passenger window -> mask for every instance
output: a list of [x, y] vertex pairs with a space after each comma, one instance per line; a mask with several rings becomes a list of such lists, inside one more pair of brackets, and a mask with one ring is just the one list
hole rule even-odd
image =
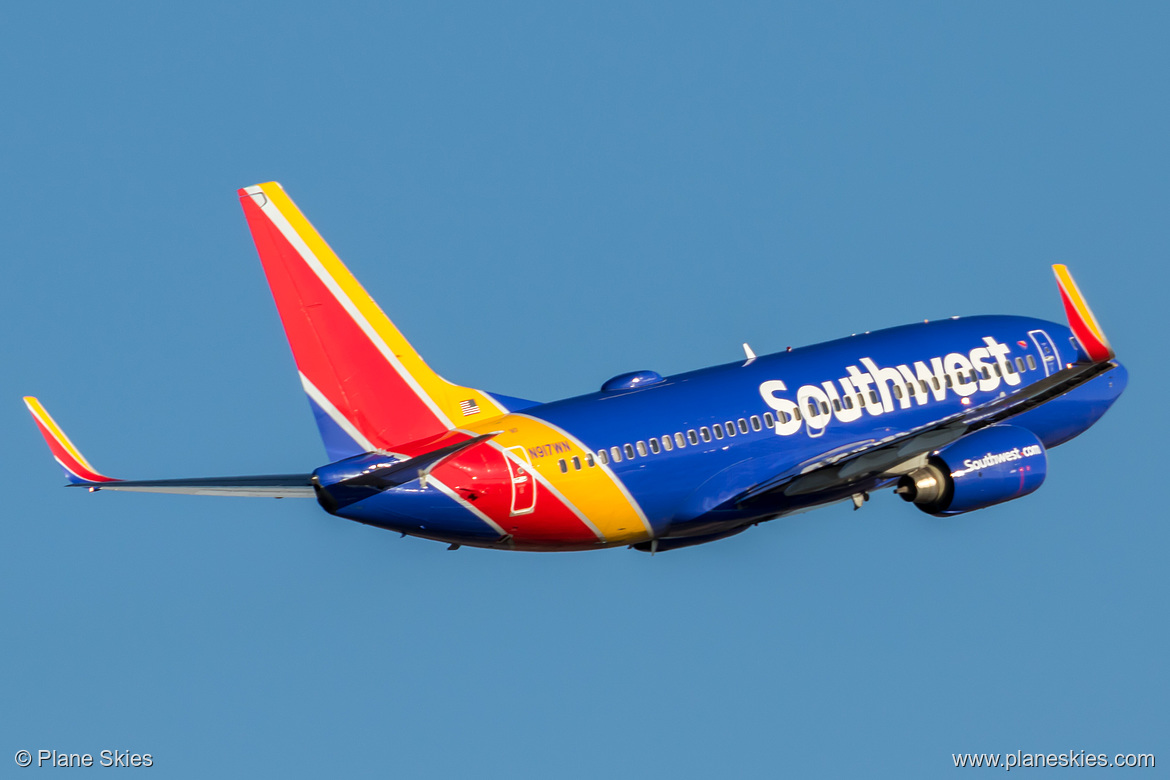
[[[940, 390], [941, 388], [940, 382], [937, 376], [932, 376], [932, 383], [935, 390]], [[948, 381], [948, 387], [950, 386]]]
[[808, 403], [808, 408], [810, 416], [817, 416], [819, 413], [816, 403], [810, 400]]
[[1020, 372], [1025, 372], [1025, 364], [1023, 358], [1017, 357], [1015, 361], [1017, 368]]
[[841, 412], [842, 408], [840, 400], [836, 398], [833, 398], [832, 403], [835, 412]]
[[674, 446], [673, 442], [673, 438], [669, 435], [664, 435], [661, 440], [663, 449], [668, 452], [672, 450]]
[[764, 413], [764, 420], [765, 426], [770, 429], [774, 427], [775, 421], [773, 414], [770, 412]]
[[712, 431], [716, 440], [722, 440], [724, 437], [723, 427], [718, 424], [712, 426]]
[[846, 395], [843, 400], [843, 405], [845, 409], [852, 409], [854, 406], [851, 395]]
[[864, 408], [865, 404], [865, 398], [863, 394], [859, 393], [857, 395], [859, 407]]
[[649, 440], [648, 444], [649, 444], [650, 451], [654, 454], [659, 454], [660, 450], [660, 445], [658, 439], [654, 438]]
[[1003, 373], [998, 363], [993, 367], [996, 377], [1002, 377]]
[[912, 382], [907, 382], [906, 385], [907, 391], [910, 396], [914, 396], [916, 392], [915, 388]]
[[648, 454], [646, 443], [642, 441], [638, 441], [636, 443], [637, 455], [644, 457]]
[[983, 379], [988, 380], [991, 378], [991, 373], [990, 368], [985, 366], [982, 370], [982, 375]]
[[726, 429], [728, 437], [734, 437], [736, 434], [736, 428], [734, 424], [730, 421], [724, 424]]
[[610, 448], [611, 456], [614, 463], [619, 463], [622, 461], [622, 457], [620, 449], [616, 446]]
[[929, 386], [926, 380], [919, 380], [919, 385], [923, 394], [925, 395], [929, 393]]
[[572, 456], [572, 462], [575, 470], [581, 470], [582, 466], [580, 458], [577, 456]]
[[958, 383], [961, 385], [965, 385], [968, 381], [966, 375], [962, 373], [957, 374]]
[[749, 430], [747, 421], [743, 418], [738, 418], [738, 425], [740, 432], [746, 434]]
[[594, 458], [592, 453], [586, 453], [586, 465], [591, 468], [595, 466]]
[[706, 426], [702, 426], [699, 430], [700, 435], [704, 443], [705, 442], [710, 442], [712, 437], [709, 430]]
[[566, 462], [563, 458], [558, 460], [558, 465], [562, 473], [567, 473], [568, 469]]
[[880, 399], [876, 390], [870, 390], [870, 396], [873, 403], [878, 404], [880, 403]]
[[778, 412], [781, 424], [785, 424], [789, 422], [791, 418], [785, 411]]
[[759, 432], [762, 428], [761, 422], [759, 416], [753, 415], [750, 418], [751, 425], [753, 430]]
[[893, 391], [895, 398], [899, 400], [903, 398], [903, 393], [900, 385], [895, 384], [893, 387]]
[[793, 407], [793, 418], [798, 421], [800, 421], [803, 419], [802, 416], [801, 411], [799, 407]]
[[699, 441], [698, 437], [694, 429], [687, 430], [687, 438], [688, 442], [692, 445], [697, 445]]
[[674, 434], [675, 444], [680, 448], [684, 448], [686, 445], [686, 441], [683, 433], [678, 432]]
[[951, 375], [947, 374], [945, 378], [945, 383], [948, 388], [952, 388], [954, 385]]
[[1014, 366], [1010, 359], [1005, 359], [1005, 369], [1008, 374], [1012, 374], [1016, 373]]
[[1037, 366], [1036, 367], [1036, 362], [1033, 356], [1029, 354], [1026, 358], [1027, 363], [1029, 370], [1035, 370]]
[[[635, 453], [633, 445], [628, 443], [623, 446], [626, 457], [631, 460], [635, 457]], [[643, 449], [644, 451], [644, 444]]]

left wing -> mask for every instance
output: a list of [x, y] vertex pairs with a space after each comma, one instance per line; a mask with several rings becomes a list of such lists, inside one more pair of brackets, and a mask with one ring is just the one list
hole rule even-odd
[[36, 398], [26, 396], [24, 400], [51, 452], [65, 471], [69, 486], [86, 487], [92, 492], [99, 490], [111, 490], [200, 495], [220, 495], [244, 497], [301, 497], [312, 498], [315, 494], [308, 474], [268, 475], [257, 476], [131, 481], [116, 479], [97, 472], [65, 434]]
[[1089, 360], [1070, 364], [1051, 375], [1005, 396], [969, 408], [898, 435], [877, 441], [859, 442], [856, 447], [832, 453], [798, 465], [744, 490], [733, 499], [735, 506], [745, 507], [777, 495], [794, 496], [806, 495], [872, 480], [876, 477], [894, 477], [916, 468], [925, 456], [977, 430], [1005, 421], [1066, 393], [1117, 367], [1114, 352], [1066, 267], [1055, 264], [1054, 269], [1070, 327]]
[[975, 431], [1007, 420], [1068, 392], [1117, 366], [1114, 361], [1090, 364], [1075, 364], [1012, 394], [954, 414], [886, 440], [866, 442], [855, 448], [797, 466], [743, 492], [736, 500], [737, 506], [743, 506], [766, 495], [780, 492], [788, 496], [805, 495], [884, 475], [897, 476], [918, 466], [918, 459]]

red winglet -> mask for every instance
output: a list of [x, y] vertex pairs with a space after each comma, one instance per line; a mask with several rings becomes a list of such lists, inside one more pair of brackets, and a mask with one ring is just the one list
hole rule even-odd
[[1114, 357], [1115, 353], [1065, 265], [1057, 264], [1053, 266], [1069, 326], [1090, 359], [1096, 362], [1104, 362]]
[[66, 472], [67, 479], [74, 484], [115, 482], [119, 480], [97, 473], [35, 397], [23, 397], [25, 402], [54, 457]]

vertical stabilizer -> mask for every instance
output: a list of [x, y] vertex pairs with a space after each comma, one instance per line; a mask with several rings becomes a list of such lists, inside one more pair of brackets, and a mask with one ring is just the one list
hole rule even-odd
[[440, 434], [505, 412], [487, 393], [447, 382], [430, 369], [279, 186], [272, 182], [240, 189], [241, 202], [329, 457], [335, 460], [375, 449], [394, 451], [401, 445]]

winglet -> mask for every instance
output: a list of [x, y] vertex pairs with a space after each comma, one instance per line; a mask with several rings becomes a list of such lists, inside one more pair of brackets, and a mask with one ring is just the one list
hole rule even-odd
[[89, 463], [35, 397], [23, 397], [25, 402], [54, 457], [65, 470], [68, 481], [74, 484], [115, 482], [119, 480], [98, 473]]
[[1115, 354], [1097, 321], [1065, 265], [1057, 264], [1053, 266], [1069, 326], [1089, 358], [1097, 363], [1111, 359]]

